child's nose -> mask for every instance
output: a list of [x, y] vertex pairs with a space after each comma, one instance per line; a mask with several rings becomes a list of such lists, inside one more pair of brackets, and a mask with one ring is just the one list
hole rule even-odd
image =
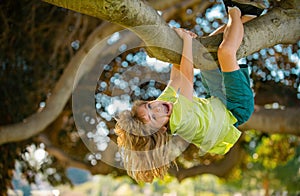
[[160, 112], [161, 110], [161, 108], [160, 107], [156, 107], [155, 110], [155, 112]]

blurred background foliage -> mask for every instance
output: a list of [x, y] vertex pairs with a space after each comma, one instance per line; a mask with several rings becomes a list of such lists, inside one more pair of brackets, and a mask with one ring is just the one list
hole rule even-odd
[[[0, 42], [0, 106], [0, 124], [4, 125], [19, 122], [44, 107], [46, 99], [51, 95], [51, 91], [70, 60], [85, 42], [88, 37], [104, 21], [60, 8], [35, 0], [0, 0], [0, 23], [2, 24]], [[227, 190], [256, 190], [263, 189], [281, 193], [288, 191], [292, 193], [299, 192], [300, 173], [299, 175], [300, 157], [299, 137], [293, 135], [279, 134], [267, 134], [254, 130], [250, 130], [245, 134], [242, 144], [244, 151], [242, 160], [228, 176], [216, 180], [226, 185]], [[254, 90], [257, 96], [264, 94], [263, 98], [256, 99], [256, 104], [268, 107], [299, 107], [300, 90], [299, 81], [300, 66], [299, 59], [299, 42], [292, 45], [277, 45], [271, 48], [261, 50], [241, 60], [251, 66], [251, 74]], [[48, 181], [53, 187], [62, 184], [72, 184], [63, 162], [47, 152], [47, 147], [35, 137], [25, 141], [14, 143], [10, 143], [0, 146], [0, 188], [4, 194], [7, 187], [15, 188], [11, 182], [15, 173], [22, 174], [20, 178], [37, 187], [38, 181]], [[109, 111], [111, 100], [111, 89], [116, 86], [123, 90], [140, 82], [138, 78], [133, 78], [127, 83], [119, 77], [131, 66], [150, 66], [164, 77], [171, 67], [167, 63], [158, 68], [154, 66], [159, 62], [150, 63], [144, 48], [138, 48], [123, 53], [106, 66], [99, 80], [95, 93], [95, 104], [99, 117], [104, 124], [112, 141], [115, 137], [110, 132], [114, 125], [113, 112]], [[96, 165], [101, 159], [101, 154], [91, 154], [82, 142], [75, 127], [71, 109], [71, 101], [69, 101], [59, 119], [47, 128], [46, 134], [53, 145], [62, 149], [67, 154], [90, 165]], [[196, 7], [190, 7], [173, 16], [169, 21], [170, 26], [181, 27], [189, 29], [201, 36], [207, 35], [226, 22], [226, 14], [219, 1], [215, 1], [204, 13], [196, 13]], [[156, 98], [164, 87], [160, 82], [150, 81], [135, 88], [131, 96], [120, 96], [121, 103], [129, 103], [135, 99], [151, 100]], [[191, 145], [186, 152], [178, 158], [178, 164], [186, 168], [203, 164], [207, 165], [212, 162], [222, 160], [222, 156], [207, 155], [203, 157], [199, 157], [195, 148]], [[157, 181], [152, 185], [152, 189], [163, 192], [171, 192], [166, 186], [176, 182], [174, 177], [169, 176], [163, 181]], [[201, 182], [205, 181], [200, 176], [184, 180], [181, 184], [187, 181], [193, 181], [193, 192], [203, 191], [205, 186]], [[196, 72], [194, 87], [198, 96], [204, 96], [203, 87], [198, 72]], [[112, 176], [124, 175], [124, 172], [112, 171]], [[89, 124], [92, 120], [89, 116], [84, 116], [84, 120]], [[124, 178], [122, 183], [133, 183], [130, 179]], [[276, 5], [276, 1], [270, 1], [270, 8]], [[44, 154], [35, 155], [38, 150]], [[39, 156], [44, 159], [36, 160]]]

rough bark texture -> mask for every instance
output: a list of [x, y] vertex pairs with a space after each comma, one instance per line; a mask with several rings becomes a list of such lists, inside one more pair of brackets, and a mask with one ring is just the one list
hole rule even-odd
[[[45, 0], [46, 2], [82, 13], [100, 18], [120, 25], [130, 29], [139, 35], [149, 46], [162, 47], [163, 50], [155, 48], [151, 50], [153, 56], [163, 61], [179, 63], [179, 55], [182, 48], [182, 41], [170, 27], [162, 19], [155, 10], [138, 0], [116, 1], [82, 1], [79, 5], [77, 1], [67, 0], [63, 1], [53, 0]], [[250, 55], [260, 49], [269, 47], [281, 43], [285, 44], [290, 43], [294, 43], [298, 41], [300, 37], [300, 17], [299, 7], [297, 7], [296, 2], [291, 2], [292, 5], [286, 6], [285, 9], [281, 8], [277, 8], [272, 10], [267, 14], [252, 21], [245, 25], [245, 34], [243, 42], [237, 54], [238, 58]], [[207, 38], [199, 38], [200, 44], [194, 44], [195, 62], [195, 67], [202, 69], [210, 69], [215, 66], [215, 62], [207, 63], [209, 62], [202, 63], [206, 60], [207, 52], [201, 46], [202, 44], [207, 47], [209, 52], [216, 52], [218, 46], [222, 40], [222, 36]], [[147, 28], [146, 25], [154, 25], [153, 28]]]

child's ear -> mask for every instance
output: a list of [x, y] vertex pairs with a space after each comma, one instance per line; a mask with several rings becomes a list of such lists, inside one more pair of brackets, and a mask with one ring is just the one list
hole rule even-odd
[[162, 126], [159, 131], [162, 131], [160, 132], [165, 133], [167, 131], [167, 127], [166, 126]]

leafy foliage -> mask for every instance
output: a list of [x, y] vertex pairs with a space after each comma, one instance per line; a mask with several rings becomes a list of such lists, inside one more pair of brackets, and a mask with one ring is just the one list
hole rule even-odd
[[[243, 161], [240, 167], [233, 171], [233, 172], [230, 176], [229, 184], [249, 190], [254, 189], [258, 189], [262, 187], [277, 191], [282, 191], [286, 190], [291, 191], [297, 191], [298, 189], [296, 185], [300, 176], [297, 172], [299, 168], [299, 148], [300, 150], [299, 140], [296, 136], [290, 135], [273, 134], [269, 136], [252, 130], [247, 132], [244, 145], [247, 152], [247, 156]], [[269, 187], [263, 187], [267, 185]]]

